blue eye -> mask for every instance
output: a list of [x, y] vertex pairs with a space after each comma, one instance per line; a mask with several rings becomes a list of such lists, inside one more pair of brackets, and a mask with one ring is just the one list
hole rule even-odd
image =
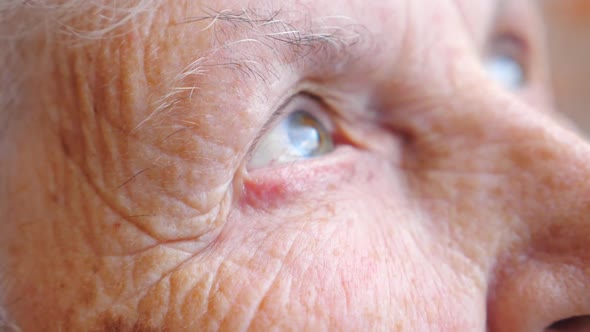
[[286, 111], [293, 110], [285, 117], [262, 139], [257, 147], [254, 151], [249, 163], [249, 168], [260, 168], [265, 167], [319, 157], [333, 151], [334, 147], [331, 134], [325, 125], [313, 114], [321, 111], [321, 106], [315, 101], [310, 98], [302, 97], [296, 97], [294, 101], [288, 105]]
[[493, 41], [491, 49], [485, 60], [485, 67], [492, 78], [505, 87], [511, 90], [517, 90], [523, 88], [527, 83], [528, 78], [527, 67], [525, 61], [525, 49], [524, 42], [515, 37], [508, 36], [504, 36]]
[[492, 55], [487, 61], [486, 66], [491, 77], [499, 83], [512, 90], [516, 90], [522, 87], [526, 84], [526, 77], [524, 67], [518, 60], [508, 55]]
[[288, 116], [285, 122], [285, 130], [289, 139], [291, 146], [292, 153], [297, 154], [300, 156], [309, 158], [321, 154], [321, 150], [324, 149], [329, 138], [326, 137], [326, 130], [320, 122], [314, 117], [304, 111], [296, 111]]

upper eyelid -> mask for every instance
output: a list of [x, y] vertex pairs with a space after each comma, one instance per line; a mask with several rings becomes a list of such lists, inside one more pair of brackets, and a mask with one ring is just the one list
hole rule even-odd
[[[525, 63], [527, 63], [529, 58], [530, 58], [531, 48], [530, 44], [526, 38], [520, 34], [515, 33], [510, 31], [502, 31], [490, 41], [490, 46], [497, 46], [501, 48], [501, 50], [516, 56]], [[498, 50], [490, 49], [490, 52]]]
[[[500, 36], [507, 36], [519, 41], [524, 46], [523, 50], [528, 54], [530, 52], [531, 46], [532, 34], [536, 32], [531, 27], [531, 14], [532, 9], [529, 7], [523, 7], [512, 1], [508, 0], [502, 0], [499, 4], [496, 12], [487, 33], [484, 45], [488, 47]], [[489, 48], [483, 47], [485, 51]]]
[[534, 36], [537, 32], [532, 18], [534, 15], [534, 10], [531, 6], [522, 5], [516, 2], [505, 0], [499, 9], [492, 26], [488, 34], [488, 42], [493, 40], [493, 38], [501, 35], [508, 36], [520, 41], [525, 46], [524, 50], [528, 51], [532, 48], [531, 44]]

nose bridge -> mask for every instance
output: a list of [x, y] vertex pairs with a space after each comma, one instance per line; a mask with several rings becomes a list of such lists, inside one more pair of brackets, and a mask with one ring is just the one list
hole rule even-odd
[[[425, 201], [425, 208], [436, 222], [434, 227], [441, 227], [441, 233], [451, 237], [450, 245], [482, 266], [487, 284], [488, 331], [539, 331], [561, 319], [590, 313], [590, 297], [586, 296], [590, 290], [590, 270], [583, 267], [590, 266], [590, 246], [586, 244], [590, 238], [590, 148], [583, 138], [564, 127], [549, 115], [533, 108], [513, 95], [495, 88], [472, 88], [458, 90], [452, 99], [432, 100], [406, 115], [404, 124], [409, 128], [407, 155], [403, 167], [410, 175], [410, 186], [420, 200]], [[563, 276], [562, 264], [582, 265], [582, 270], [568, 276]], [[572, 294], [580, 296], [572, 302]]]
[[578, 261], [583, 260], [586, 265], [590, 263], [590, 248], [586, 239], [590, 239], [590, 146], [584, 138], [563, 126], [546, 114], [538, 113], [523, 105], [516, 107], [513, 111], [529, 112], [530, 115], [506, 117], [502, 122], [509, 141], [502, 155], [506, 162], [507, 186], [515, 193], [512, 207], [530, 237], [524, 246], [530, 251], [542, 250], [544, 255], [564, 257], [568, 256]]
[[506, 113], [505, 117], [501, 117], [496, 121], [497, 129], [506, 136], [504, 153], [506, 172], [509, 178], [513, 180], [521, 196], [521, 207], [525, 211], [519, 211], [523, 218], [548, 219], [558, 220], [571, 219], [571, 215], [578, 215], [590, 205], [590, 147], [584, 139], [572, 131], [568, 130], [547, 114], [536, 111], [525, 105], [518, 103]]
[[503, 238], [490, 279], [488, 309], [488, 326], [490, 331], [540, 331], [557, 321], [571, 317], [590, 313], [590, 302], [588, 298], [590, 271], [586, 268], [590, 263], [590, 247], [587, 243], [590, 236], [590, 148], [585, 139], [563, 126], [549, 115], [536, 110], [532, 107], [505, 94], [499, 97], [491, 94], [479, 96], [477, 104], [482, 105], [478, 114], [466, 112], [467, 116], [472, 116], [473, 129], [465, 131], [465, 140], [479, 140], [485, 151], [493, 156], [492, 161], [502, 176], [505, 203], [517, 221], [511, 224], [502, 220], [495, 227], [505, 227], [511, 231]]
[[488, 94], [482, 93], [475, 104], [482, 105], [466, 112], [474, 128], [467, 130], [467, 139], [481, 145], [484, 152], [493, 156], [492, 165], [487, 166], [502, 175], [506, 181], [504, 185], [506, 190], [511, 193], [508, 204], [529, 229], [542, 228], [550, 224], [577, 221], [575, 223], [590, 222], [590, 146], [585, 139], [572, 130], [568, 129], [555, 116], [541, 111], [509, 94], [492, 92]]
[[502, 195], [490, 194], [484, 196], [491, 200], [499, 200], [515, 216], [530, 227], [542, 227], [541, 221], [570, 220], [574, 218], [580, 221], [590, 217], [590, 145], [580, 136], [563, 125], [563, 121], [526, 103], [513, 94], [493, 85], [488, 81], [482, 80], [475, 83], [457, 87], [451, 96], [431, 98], [405, 114], [405, 119], [398, 115], [394, 120], [409, 128], [410, 156], [404, 162], [406, 168], [420, 174], [449, 173], [472, 178], [481, 175], [493, 180], [477, 186], [469, 192], [456, 192], [466, 200], [465, 195], [479, 191], [502, 191]]

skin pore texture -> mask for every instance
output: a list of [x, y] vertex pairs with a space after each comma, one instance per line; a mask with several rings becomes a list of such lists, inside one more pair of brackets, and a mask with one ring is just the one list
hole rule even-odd
[[[135, 2], [7, 2], [3, 10], [0, 130], [0, 298], [0, 330], [45, 331], [211, 331], [279, 330], [310, 331], [544, 331], [557, 321], [590, 313], [590, 147], [552, 107], [541, 22], [532, 1], [452, 0], [180, 1], [163, 0]], [[320, 156], [250, 167], [263, 140], [301, 99], [330, 130], [335, 149]], [[526, 70], [523, 85], [511, 89], [492, 79], [483, 63], [498, 40], [508, 40]]]

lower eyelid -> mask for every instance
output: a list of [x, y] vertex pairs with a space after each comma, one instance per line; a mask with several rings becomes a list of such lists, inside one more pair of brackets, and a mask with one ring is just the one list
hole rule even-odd
[[294, 198], [300, 195], [305, 195], [310, 190], [315, 190], [329, 183], [336, 185], [340, 184], [354, 174], [355, 165], [358, 158], [357, 152], [349, 146], [339, 146], [331, 154], [323, 158], [310, 159], [290, 164], [277, 165], [276, 167], [262, 168], [249, 171], [244, 181], [245, 190], [242, 199], [246, 204], [267, 205], [277, 204], [282, 201]]

